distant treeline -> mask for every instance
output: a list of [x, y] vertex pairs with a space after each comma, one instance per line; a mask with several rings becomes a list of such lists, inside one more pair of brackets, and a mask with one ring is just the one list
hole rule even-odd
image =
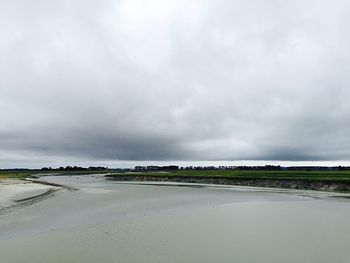
[[58, 168], [47, 167], [43, 167], [39, 169], [20, 168], [4, 169], [0, 169], [0, 172], [31, 172], [36, 171], [34, 172], [47, 171], [102, 171], [109, 170], [109, 168], [107, 167], [98, 166], [96, 167], [93, 166], [89, 167], [69, 166], [65, 166], [65, 167], [62, 166]]
[[330, 167], [324, 166], [295, 166], [285, 167], [277, 165], [253, 166], [195, 166], [181, 167], [173, 165], [168, 166], [136, 166], [134, 170], [142, 172], [147, 171], [165, 171], [188, 170], [197, 170], [201, 171], [206, 170], [240, 170], [263, 171], [289, 171], [287, 170], [294, 171], [345, 171], [350, 170], [350, 167], [344, 166], [334, 166]]
[[41, 171], [102, 171], [110, 169], [107, 167], [98, 166], [96, 167], [92, 166], [85, 168], [87, 167], [72, 166], [68, 166], [64, 167], [62, 166], [58, 168], [45, 167], [41, 168]]
[[291, 166], [287, 167], [276, 165], [254, 166], [194, 166], [180, 167], [176, 165], [158, 166], [151, 165], [149, 166], [137, 166], [133, 169], [123, 168], [111, 168], [100, 166], [81, 167], [77, 166], [63, 166], [56, 168], [48, 167], [44, 167], [40, 169], [15, 168], [13, 169], [0, 169], [0, 173], [3, 172], [11, 172], [9, 173], [18, 172], [51, 172], [92, 171], [103, 171], [120, 172], [124, 172], [133, 171], [140, 172], [169, 171], [167, 172], [175, 171], [188, 170], [192, 171], [199, 170], [197, 171], [214, 170], [236, 170], [259, 171], [350, 171], [350, 166]]

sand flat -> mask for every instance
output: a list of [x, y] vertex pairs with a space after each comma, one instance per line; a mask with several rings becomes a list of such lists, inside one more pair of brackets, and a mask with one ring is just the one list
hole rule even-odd
[[75, 191], [65, 191], [32, 205], [13, 209], [5, 215], [0, 215], [0, 263], [37, 263], [41, 262], [60, 263], [66, 262], [103, 263], [117, 262], [140, 263], [214, 262], [267, 263], [327, 263], [331, 262], [344, 263], [350, 262], [350, 253], [348, 247], [350, 240], [349, 220], [350, 216], [350, 199], [336, 195], [309, 191], [301, 192], [268, 190], [256, 188], [207, 186], [201, 187], [188, 185], [121, 184], [96, 175], [45, 177], [45, 181], [80, 189]]
[[49, 186], [31, 182], [27, 181], [12, 179], [4, 179], [0, 181], [0, 210], [6, 208], [14, 206], [22, 200], [27, 200], [31, 198], [42, 195], [49, 191], [58, 189], [58, 187]]

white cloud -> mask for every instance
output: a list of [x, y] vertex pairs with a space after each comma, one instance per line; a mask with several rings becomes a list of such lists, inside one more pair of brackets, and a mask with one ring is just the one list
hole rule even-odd
[[[0, 2], [0, 113], [0, 149], [22, 157], [23, 152], [33, 156], [64, 156], [78, 160], [100, 161], [107, 160], [178, 160], [182, 159], [213, 160], [261, 159], [302, 160], [348, 160], [350, 156], [349, 122], [350, 114], [349, 99], [350, 39], [347, 33], [350, 20], [348, 13], [350, 5], [345, 1], [328, 2], [324, 1], [292, 1], [281, 3], [274, 1], [203, 1], [49, 1], [27, 1], [16, 0], [9, 2]], [[9, 166], [16, 159], [3, 157], [2, 163]]]

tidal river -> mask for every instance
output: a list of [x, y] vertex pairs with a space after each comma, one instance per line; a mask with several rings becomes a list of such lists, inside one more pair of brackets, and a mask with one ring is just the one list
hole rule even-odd
[[88, 176], [76, 176], [46, 177], [44, 180], [73, 187], [79, 190], [74, 191], [62, 189], [43, 200], [15, 207], [0, 216], [0, 263], [64, 263], [142, 262], [146, 263], [191, 262], [286, 263], [350, 263], [350, 199], [343, 195], [306, 191], [280, 191], [255, 188], [185, 185], [177, 185], [121, 183], [105, 180], [102, 176]]

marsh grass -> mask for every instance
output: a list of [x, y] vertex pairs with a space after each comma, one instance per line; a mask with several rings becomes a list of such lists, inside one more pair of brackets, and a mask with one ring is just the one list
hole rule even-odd
[[27, 172], [18, 172], [4, 171], [0, 171], [0, 179], [23, 179], [27, 177], [31, 176], [31, 174]]
[[192, 177], [215, 178], [238, 179], [253, 179], [286, 180], [294, 180], [317, 181], [350, 182], [350, 171], [314, 171], [300, 170], [296, 171], [286, 170], [273, 171], [261, 170], [178, 170], [180, 171], [166, 172], [168, 173], [160, 172], [145, 172], [123, 173], [114, 173], [107, 175], [111, 177], [134, 176], [157, 177]]

